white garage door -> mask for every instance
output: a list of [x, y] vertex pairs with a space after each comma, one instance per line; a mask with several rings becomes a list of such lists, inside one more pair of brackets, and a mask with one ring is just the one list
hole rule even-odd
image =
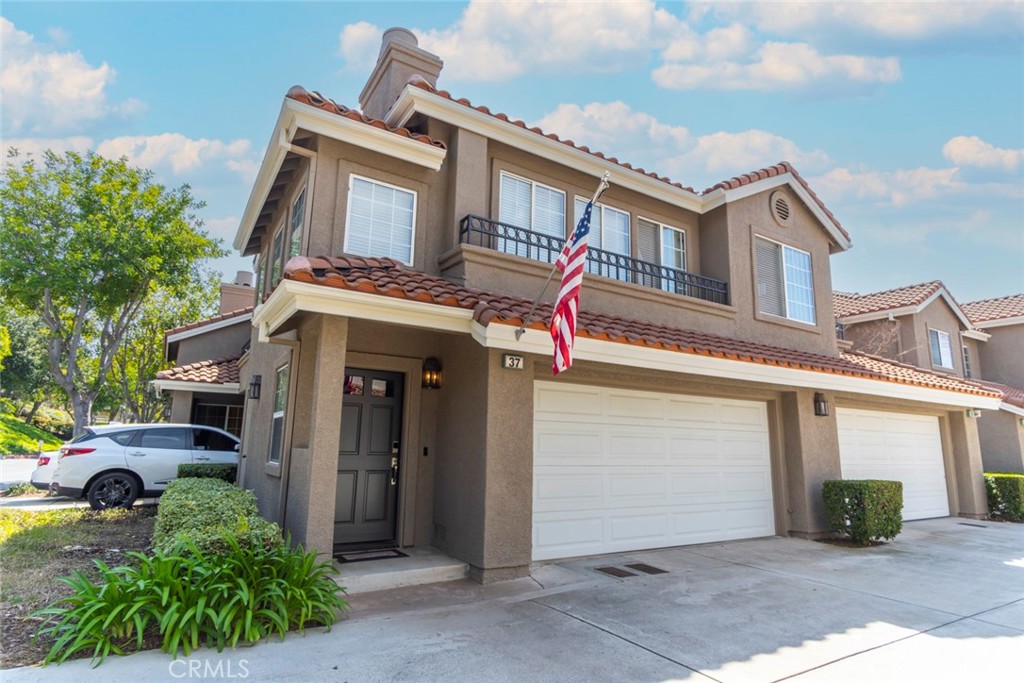
[[764, 403], [537, 382], [535, 388], [533, 525], [533, 560], [539, 560], [771, 535], [775, 534], [766, 407]]
[[842, 475], [844, 479], [885, 479], [903, 481], [904, 519], [909, 520], [949, 516], [946, 480], [938, 418], [933, 417], [844, 408], [839, 407], [836, 411], [838, 427]]

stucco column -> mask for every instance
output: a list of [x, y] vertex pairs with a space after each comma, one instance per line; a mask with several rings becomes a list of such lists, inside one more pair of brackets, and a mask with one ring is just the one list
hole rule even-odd
[[330, 555], [333, 549], [338, 452], [340, 437], [344, 378], [348, 333], [348, 318], [324, 315], [311, 321], [302, 329], [300, 369], [296, 390], [293, 428], [294, 432], [289, 475], [286, 527], [292, 532], [293, 540], [315, 549], [322, 555]]
[[826, 393], [831, 408], [829, 416], [815, 416], [813, 402], [814, 390], [800, 390], [783, 393], [780, 403], [782, 424], [782, 440], [786, 470], [786, 481], [788, 504], [789, 534], [802, 537], [819, 536], [827, 532], [821, 489], [825, 480], [842, 478], [834, 398]]
[[171, 392], [171, 410], [169, 422], [174, 423], [189, 423], [191, 420], [192, 396], [192, 392], [176, 390]]
[[951, 512], [962, 517], [975, 518], [984, 518], [988, 512], [986, 493], [984, 487], [982, 458], [978, 430], [978, 419], [967, 417], [965, 410], [959, 410], [948, 413], [948, 419], [951, 447], [959, 509]]

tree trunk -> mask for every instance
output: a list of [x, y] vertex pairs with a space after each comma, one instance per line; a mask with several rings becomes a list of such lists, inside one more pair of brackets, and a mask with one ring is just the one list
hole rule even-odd
[[30, 410], [25, 417], [25, 422], [31, 423], [43, 402], [42, 400], [33, 401], [32, 406]]
[[71, 393], [72, 412], [74, 420], [73, 438], [78, 437], [92, 422], [92, 414], [93, 398], [86, 393], [76, 391]]

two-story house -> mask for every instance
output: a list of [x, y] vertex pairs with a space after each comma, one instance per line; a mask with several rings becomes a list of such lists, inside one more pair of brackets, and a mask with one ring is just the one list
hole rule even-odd
[[1024, 293], [967, 303], [962, 306], [972, 325], [991, 336], [979, 350], [979, 358], [984, 370], [985, 385], [1003, 392], [1003, 402], [999, 410], [982, 414], [979, 427], [985, 466], [988, 471], [1003, 472], [1024, 472]]
[[[950, 515], [979, 516], [986, 514], [977, 426], [967, 411], [998, 407], [999, 394], [949, 374], [840, 350], [834, 328], [829, 259], [852, 246], [848, 233], [792, 167], [785, 163], [731, 179], [700, 192], [437, 89], [442, 61], [418, 47], [410, 31], [391, 29], [355, 110], [296, 86], [286, 96], [236, 237], [235, 248], [255, 259], [257, 278], [252, 345], [239, 361], [240, 383], [248, 396], [239, 482], [257, 493], [262, 513], [291, 531], [294, 539], [329, 554], [334, 547], [433, 546], [469, 564], [471, 575], [482, 581], [523, 575], [538, 560], [780, 534], [813, 537], [826, 531], [819, 487], [826, 478], [886, 477], [904, 480], [907, 519]], [[548, 288], [534, 317], [526, 318], [566, 238], [605, 171], [612, 185], [594, 210], [573, 367], [553, 378], [548, 324], [555, 287]]]

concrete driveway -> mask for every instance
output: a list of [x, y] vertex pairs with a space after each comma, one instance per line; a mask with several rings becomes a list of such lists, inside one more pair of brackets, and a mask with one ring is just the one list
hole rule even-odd
[[[328, 632], [318, 631], [223, 653], [204, 651], [176, 661], [154, 652], [110, 659], [96, 672], [83, 660], [56, 667], [4, 671], [3, 681], [80, 682], [99, 674], [110, 680], [175, 680], [218, 677], [257, 681], [752, 681], [1021, 681], [1024, 646], [1024, 525], [944, 519], [908, 523], [897, 541], [877, 548], [851, 549], [796, 539], [774, 538], [582, 559], [536, 567], [531, 578], [485, 586], [462, 581], [355, 595], [351, 615]], [[667, 573], [613, 579], [594, 568], [645, 563]]]

